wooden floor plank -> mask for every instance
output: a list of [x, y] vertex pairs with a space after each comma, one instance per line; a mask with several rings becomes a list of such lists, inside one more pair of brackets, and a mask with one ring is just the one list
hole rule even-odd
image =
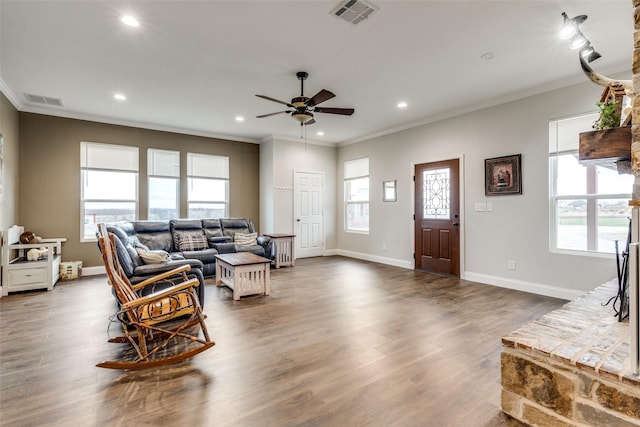
[[107, 343], [108, 338], [117, 335], [117, 327], [106, 330], [116, 307], [105, 278], [100, 276], [59, 283], [51, 292], [23, 292], [0, 299], [0, 426], [176, 426], [360, 426], [519, 426], [500, 412], [500, 338], [526, 322], [563, 305], [563, 301], [401, 268], [338, 257], [296, 260], [296, 267], [271, 270], [271, 295], [246, 297], [234, 303], [231, 291], [207, 281], [205, 311], [208, 327], [216, 346], [184, 363], [136, 372], [123, 372], [95, 368], [97, 362], [117, 357], [124, 344]]

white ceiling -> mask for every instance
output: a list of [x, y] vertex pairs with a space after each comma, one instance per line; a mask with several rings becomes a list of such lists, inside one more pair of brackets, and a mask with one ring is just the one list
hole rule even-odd
[[[0, 88], [20, 110], [255, 142], [271, 137], [301, 139], [301, 126], [286, 114], [259, 119], [254, 116], [287, 109], [282, 105], [253, 96], [258, 93], [286, 101], [300, 94], [296, 71], [308, 71], [304, 94], [310, 97], [324, 87], [337, 95], [320, 106], [356, 108], [351, 117], [316, 113], [316, 124], [307, 127], [307, 140], [332, 144], [347, 143], [586, 80], [579, 67], [577, 53], [556, 36], [562, 23], [561, 13], [590, 16], [581, 29], [603, 57], [591, 65], [602, 73], [630, 70], [633, 44], [633, 0], [567, 1], [426, 1], [370, 0], [379, 9], [366, 21], [354, 26], [329, 14], [339, 1], [242, 1], [132, 1], [68, 1], [0, 0]], [[62, 99], [64, 107], [49, 107], [27, 102], [26, 93]], [[133, 14], [142, 22], [139, 28], [125, 27], [118, 18], [125, 13]], [[114, 92], [126, 93], [128, 101], [115, 101]], [[494, 52], [494, 60], [481, 59], [485, 52]], [[401, 111], [395, 105], [402, 100], [409, 106]], [[247, 118], [242, 123], [234, 121], [238, 114]], [[315, 136], [320, 129], [325, 135]]]

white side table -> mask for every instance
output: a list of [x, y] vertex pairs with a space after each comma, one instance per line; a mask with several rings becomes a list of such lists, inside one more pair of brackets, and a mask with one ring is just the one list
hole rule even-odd
[[289, 234], [265, 234], [266, 237], [270, 237], [275, 247], [275, 268], [277, 269], [283, 266], [294, 266], [295, 261], [294, 254], [294, 241], [295, 235]]
[[[59, 278], [59, 268], [61, 260], [61, 247], [66, 238], [56, 238], [42, 239], [39, 243], [31, 244], [22, 244], [19, 240], [20, 234], [24, 231], [24, 227], [15, 226], [6, 230], [6, 238], [2, 252], [2, 296], [7, 296], [9, 292], [39, 289], [46, 289], [51, 291]], [[34, 248], [47, 248], [48, 254], [47, 259], [35, 261], [27, 261], [26, 256], [28, 250]]]

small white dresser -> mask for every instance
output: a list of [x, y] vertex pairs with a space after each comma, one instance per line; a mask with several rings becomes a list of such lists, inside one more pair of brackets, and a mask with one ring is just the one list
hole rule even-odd
[[[22, 244], [19, 239], [20, 235], [25, 231], [23, 226], [14, 226], [5, 230], [2, 249], [2, 296], [7, 296], [9, 292], [39, 289], [52, 290], [59, 278], [59, 268], [61, 260], [61, 247], [66, 238], [56, 238], [42, 239], [40, 243], [28, 244]], [[27, 252], [33, 248], [48, 248], [48, 255], [46, 259], [35, 261], [27, 261]]]

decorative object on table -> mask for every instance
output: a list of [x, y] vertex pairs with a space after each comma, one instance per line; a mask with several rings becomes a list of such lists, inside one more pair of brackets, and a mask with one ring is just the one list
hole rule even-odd
[[493, 158], [489, 159], [485, 159], [485, 196], [503, 195], [522, 194], [521, 169], [521, 154]]
[[393, 202], [397, 201], [396, 184], [396, 180], [391, 180], [389, 181], [383, 181], [383, 202]]
[[41, 242], [42, 238], [36, 235], [36, 234], [31, 231], [26, 231], [22, 233], [21, 234], [19, 239], [21, 244], [35, 244]]
[[48, 250], [45, 246], [41, 248], [34, 248], [30, 249], [27, 253], [27, 260], [30, 261], [37, 261], [46, 259], [48, 255]]

